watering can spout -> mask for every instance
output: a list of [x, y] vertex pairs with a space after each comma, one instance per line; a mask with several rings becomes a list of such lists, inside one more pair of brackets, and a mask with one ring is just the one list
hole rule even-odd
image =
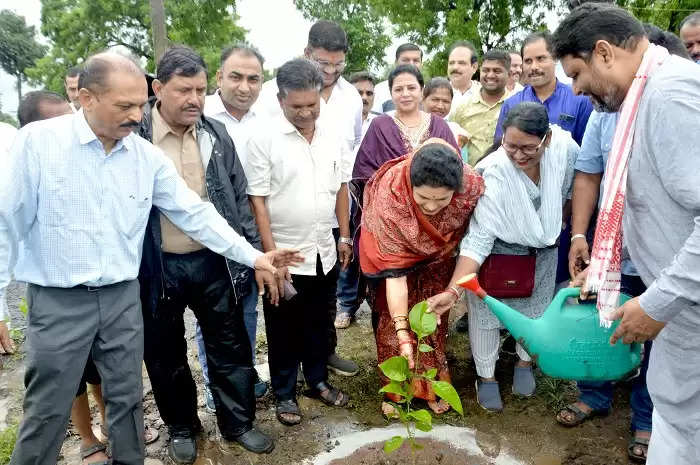
[[537, 320], [530, 319], [521, 313], [502, 302], [490, 296], [481, 288], [476, 273], [471, 273], [457, 281], [457, 285], [470, 291], [479, 297], [498, 318], [518, 342], [522, 340], [527, 345], [528, 341], [533, 337]]

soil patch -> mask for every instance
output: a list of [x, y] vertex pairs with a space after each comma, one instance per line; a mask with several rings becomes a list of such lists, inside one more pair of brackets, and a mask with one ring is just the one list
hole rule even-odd
[[408, 443], [404, 443], [401, 448], [387, 455], [383, 450], [383, 442], [377, 442], [361, 448], [348, 457], [331, 461], [329, 465], [404, 465], [408, 464], [423, 465], [484, 465], [493, 463], [490, 459], [475, 456], [463, 450], [456, 448], [447, 442], [430, 439], [423, 439], [416, 441], [424, 449], [416, 451], [414, 456]]

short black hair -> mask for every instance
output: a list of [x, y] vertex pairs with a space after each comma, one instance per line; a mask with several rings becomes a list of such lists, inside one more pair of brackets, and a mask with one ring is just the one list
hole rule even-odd
[[475, 46], [472, 42], [465, 40], [460, 40], [452, 43], [448, 49], [448, 57], [455, 49], [460, 48], [466, 48], [470, 50], [472, 54], [471, 58], [470, 63], [473, 64], [477, 63], [479, 58], [477, 50]]
[[506, 72], [509, 72], [511, 64], [511, 60], [510, 53], [504, 50], [496, 49], [492, 49], [487, 51], [482, 58], [482, 63], [488, 60], [500, 62], [505, 68]]
[[700, 25], [700, 11], [695, 11], [697, 12], [692, 13], [686, 17], [682, 20], [679, 27], [679, 31], [686, 25], [696, 26]]
[[523, 41], [520, 52], [521, 57], [524, 57], [524, 50], [526, 46], [541, 40], [545, 41], [546, 48], [550, 55], [554, 56], [553, 37], [550, 32], [545, 30], [546, 31], [538, 31], [528, 34]]
[[318, 66], [313, 62], [304, 58], [299, 58], [287, 62], [280, 67], [277, 73], [276, 82], [278, 87], [279, 97], [284, 98], [287, 96], [289, 91], [321, 90], [323, 83], [323, 78]]
[[68, 103], [64, 97], [54, 92], [43, 90], [32, 91], [25, 94], [20, 103], [17, 110], [20, 127], [22, 127], [32, 122], [45, 119], [40, 112], [40, 107], [42, 103], [61, 104], [66, 104]]
[[614, 0], [568, 0], [568, 5], [570, 10], [572, 10], [579, 6], [583, 5], [583, 4], [592, 2], [597, 3], [613, 3], [616, 1]]
[[80, 66], [75, 66], [68, 68], [65, 74], [64, 79], [67, 78], [72, 78], [79, 77], [81, 73], [82, 69]]
[[145, 74], [133, 57], [119, 53], [107, 51], [98, 53], [89, 57], [83, 65], [79, 76], [78, 87], [80, 89], [84, 88], [97, 93], [105, 91], [107, 86], [107, 79], [110, 73], [118, 70], [143, 75]]
[[503, 133], [505, 134], [507, 128], [512, 126], [528, 134], [543, 138], [549, 131], [549, 120], [547, 111], [544, 105], [536, 102], [522, 102], [511, 108], [507, 115], [503, 123]]
[[395, 78], [399, 75], [404, 73], [413, 75], [417, 80], [422, 90], [424, 86], [424, 78], [420, 70], [416, 66], [408, 64], [402, 64], [393, 69], [390, 73], [388, 77], [389, 90], [391, 91]]
[[168, 48], [159, 61], [157, 67], [156, 79], [165, 84], [175, 76], [193, 77], [203, 71], [207, 74], [207, 66], [203, 59], [199, 54], [189, 47], [181, 45], [177, 45]]
[[259, 62], [262, 69], [264, 63], [264, 59], [261, 53], [254, 47], [244, 43], [238, 43], [227, 47], [223, 49], [220, 58], [220, 66], [223, 67], [224, 63], [231, 55], [238, 54], [245, 56], [251, 57], [255, 57]]
[[690, 59], [686, 48], [681, 39], [671, 32], [664, 31], [655, 25], [648, 23], [644, 23], [643, 26], [650, 42], [663, 47], [667, 49], [671, 54], [676, 55], [682, 58]]
[[634, 49], [637, 45], [646, 35], [642, 24], [627, 11], [614, 5], [598, 3], [587, 3], [573, 10], [560, 24], [553, 36], [554, 56], [559, 59], [568, 55], [588, 61], [597, 41], [604, 40], [617, 47], [629, 50]]
[[348, 51], [348, 42], [346, 33], [337, 23], [326, 20], [319, 20], [310, 28], [308, 38], [308, 48], [321, 48], [331, 52], [336, 52], [341, 51], [345, 53]]
[[367, 81], [374, 85], [376, 84], [376, 80], [373, 75], [366, 71], [359, 71], [361, 72], [356, 72], [349, 76], [349, 82], [352, 84], [359, 82]]
[[463, 186], [463, 174], [464, 166], [462, 160], [452, 148], [440, 143], [431, 143], [423, 146], [416, 152], [412, 159], [410, 169], [410, 179], [413, 187], [420, 187], [425, 185], [433, 187], [444, 187], [456, 191], [461, 191]]
[[405, 43], [396, 48], [395, 54], [395, 59], [397, 62], [399, 58], [404, 52], [411, 51], [416, 51], [420, 52], [421, 61], [423, 57], [423, 52], [421, 48], [417, 45], [412, 43]]
[[452, 99], [454, 96], [454, 92], [449, 80], [443, 77], [433, 77], [425, 86], [423, 89], [423, 98], [427, 98], [429, 96], [438, 89], [445, 89], [449, 90], [450, 96]]

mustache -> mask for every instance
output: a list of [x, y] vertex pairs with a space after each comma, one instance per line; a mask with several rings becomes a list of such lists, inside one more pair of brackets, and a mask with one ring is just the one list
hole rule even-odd
[[187, 111], [192, 110], [201, 111], [201, 109], [199, 106], [193, 105], [188, 105], [187, 107], [183, 108], [183, 111]]
[[129, 121], [131, 122], [122, 123], [120, 126], [120, 127], [125, 128], [129, 128], [134, 129], [138, 127], [139, 127], [140, 123], [135, 121]]

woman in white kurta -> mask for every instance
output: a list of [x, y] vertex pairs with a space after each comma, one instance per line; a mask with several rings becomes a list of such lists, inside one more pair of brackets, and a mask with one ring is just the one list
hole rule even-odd
[[[536, 253], [535, 286], [531, 297], [502, 300], [528, 317], [538, 318], [551, 301], [555, 285], [558, 239], [562, 225], [564, 205], [570, 194], [573, 178], [573, 167], [579, 148], [568, 132], [549, 124], [545, 107], [539, 103], [525, 102], [513, 108], [505, 119], [502, 146], [477, 164], [476, 169], [484, 178], [486, 189], [474, 212], [468, 232], [461, 244], [460, 255], [451, 284], [468, 273], [476, 273], [490, 254], [525, 255], [532, 250]], [[478, 376], [477, 393], [479, 404], [487, 410], [502, 411], [502, 402], [497, 381], [494, 376], [500, 341], [499, 334], [500, 322], [481, 300], [472, 295], [468, 295], [470, 341]], [[514, 371], [513, 392], [525, 396], [534, 395], [535, 385], [531, 359], [519, 344], [515, 347], [519, 358]], [[430, 306], [437, 314], [452, 305], [456, 298], [453, 292], [446, 292], [429, 299]]]

